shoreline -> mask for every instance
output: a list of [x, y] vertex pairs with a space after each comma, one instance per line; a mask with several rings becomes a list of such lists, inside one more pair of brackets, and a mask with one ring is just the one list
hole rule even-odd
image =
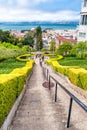
[[20, 23], [22, 22], [18, 23], [14, 23], [16, 22], [8, 23], [10, 22], [6, 23], [2, 22], [4, 23], [0, 24], [0, 29], [4, 31], [6, 30], [11, 31], [9, 30], [14, 31], [29, 30], [33, 29], [31, 28], [36, 28], [37, 26], [41, 26], [42, 30], [44, 30], [48, 28], [48, 29], [53, 30], [73, 30], [74, 29], [75, 30], [78, 26], [80, 24], [76, 23], [44, 23], [46, 22], [42, 23], [37, 22], [39, 23], [32, 23], [34, 22], [30, 23]]

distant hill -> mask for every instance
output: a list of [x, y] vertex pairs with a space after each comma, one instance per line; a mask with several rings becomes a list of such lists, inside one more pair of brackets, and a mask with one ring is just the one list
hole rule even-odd
[[57, 22], [49, 21], [30, 21], [32, 22], [24, 21], [26, 22], [20, 21], [22, 22], [0, 22], [0, 24], [52, 24], [50, 23], [55, 24], [79, 24], [79, 21], [55, 21]]

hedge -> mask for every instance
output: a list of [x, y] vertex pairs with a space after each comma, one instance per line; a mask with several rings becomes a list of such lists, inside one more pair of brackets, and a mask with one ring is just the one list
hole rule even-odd
[[0, 127], [8, 114], [14, 103], [16, 99], [20, 94], [23, 88], [27, 78], [31, 71], [34, 63], [34, 61], [29, 61], [31, 62], [27, 62], [25, 66], [25, 67], [20, 68], [16, 69], [15, 69], [9, 74], [1, 74], [0, 77]]
[[[57, 55], [56, 58], [51, 58], [47, 60], [46, 59], [46, 63], [49, 65], [53, 65], [52, 64], [53, 61], [57, 61], [63, 58], [63, 56], [59, 55]], [[48, 56], [50, 55], [52, 54], [48, 54]]]
[[84, 89], [85, 90], [87, 90], [87, 71], [85, 69], [85, 71], [80, 73], [79, 75], [80, 83], [80, 87]]
[[59, 68], [60, 64], [56, 61], [51, 61], [53, 62], [49, 62], [52, 64], [53, 70], [57, 71], [57, 65]]
[[68, 68], [67, 75], [68, 77], [72, 83], [78, 86], [81, 86], [80, 82], [80, 78], [79, 77], [80, 73], [85, 71], [85, 69], [81, 68], [77, 69], [71, 68], [69, 70]]
[[20, 61], [29, 61], [31, 56], [34, 56], [34, 54], [23, 54], [25, 55], [18, 56], [16, 59]]
[[9, 112], [9, 111], [11, 108], [16, 98], [17, 90], [17, 80], [16, 76], [10, 75], [6, 75], [2, 74], [4, 75], [0, 75], [0, 126], [2, 124], [5, 118]]
[[[84, 69], [79, 67], [80, 66], [63, 66], [58, 63], [58, 58], [51, 58], [45, 62], [47, 63], [47, 64], [52, 66], [53, 69], [58, 72], [62, 74], [67, 76], [74, 85], [75, 83], [75, 85], [80, 87], [86, 90], [87, 90], [87, 70]], [[61, 55], [59, 59], [63, 58], [61, 57]]]

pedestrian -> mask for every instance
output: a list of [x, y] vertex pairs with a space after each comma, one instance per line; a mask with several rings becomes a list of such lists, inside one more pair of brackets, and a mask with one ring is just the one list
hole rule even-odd
[[42, 59], [40, 57], [40, 65], [42, 68]]
[[44, 56], [42, 56], [42, 61], [44, 61]]

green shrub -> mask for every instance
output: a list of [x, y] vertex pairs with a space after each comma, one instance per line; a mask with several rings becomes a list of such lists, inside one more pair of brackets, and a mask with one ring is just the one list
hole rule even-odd
[[12, 74], [19, 74], [23, 75], [24, 78], [26, 79], [26, 78], [29, 73], [31, 68], [27, 67], [22, 67], [24, 68], [19, 69], [21, 68], [14, 69], [11, 73]]
[[19, 49], [19, 47], [12, 44], [10, 43], [4, 42], [0, 45], [9, 49]]
[[60, 66], [58, 62], [56, 61], [52, 61], [52, 64], [51, 62], [53, 69], [53, 70], [57, 71], [57, 67], [59, 67]]
[[87, 90], [87, 71], [84, 71], [79, 74], [80, 84], [79, 86], [85, 90]]
[[29, 61], [31, 56], [34, 56], [34, 54], [23, 54], [25, 55], [18, 56], [16, 59], [20, 61]]
[[44, 61], [49, 65], [53, 64], [52, 63], [52, 60], [49, 59], [49, 60]]
[[14, 69], [10, 74], [17, 76], [18, 76], [17, 79], [18, 83], [17, 90], [17, 97], [18, 97], [22, 90], [26, 80], [32, 69], [32, 68], [27, 67], [23, 67], [23, 68]]
[[70, 67], [66, 66], [61, 66], [60, 64], [57, 68], [57, 72], [61, 73], [62, 74], [66, 75], [66, 70]]
[[8, 75], [0, 75], [0, 126], [2, 124], [5, 118], [9, 112], [16, 98], [17, 90], [16, 91], [17, 85], [17, 78], [11, 75], [12, 76]]
[[[75, 84], [75, 85], [80, 87], [86, 90], [87, 90], [87, 70], [84, 69], [79, 67], [80, 66], [63, 66], [61, 65], [57, 62], [58, 58], [50, 58], [52, 59], [46, 60], [46, 62], [48, 65], [52, 65], [53, 69], [58, 72], [63, 74], [64, 75], [68, 76], [68, 77], [73, 84]], [[62, 57], [59, 58], [60, 60], [61, 58]]]
[[81, 68], [77, 69], [71, 68], [67, 70], [67, 75], [72, 83], [78, 86], [81, 86], [79, 77], [80, 73], [85, 71], [85, 69]]
[[25, 66], [27, 67], [31, 67], [32, 68], [34, 64], [34, 60], [30, 60], [30, 62], [27, 62]]
[[0, 61], [4, 60], [5, 59], [11, 58], [15, 58], [20, 55], [23, 54], [27, 53], [27, 52], [24, 48], [20, 48], [17, 46], [15, 46], [9, 43], [1, 43], [0, 46]]
[[8, 114], [14, 103], [17, 97], [18, 97], [22, 90], [24, 86], [26, 80], [32, 69], [34, 62], [35, 61], [29, 61], [31, 62], [27, 62], [25, 66], [25, 67], [20, 68], [16, 69], [15, 69], [9, 74], [1, 74], [0, 77], [0, 127]]
[[24, 45], [23, 48], [23, 50], [27, 51], [31, 51], [29, 49], [29, 45]]

